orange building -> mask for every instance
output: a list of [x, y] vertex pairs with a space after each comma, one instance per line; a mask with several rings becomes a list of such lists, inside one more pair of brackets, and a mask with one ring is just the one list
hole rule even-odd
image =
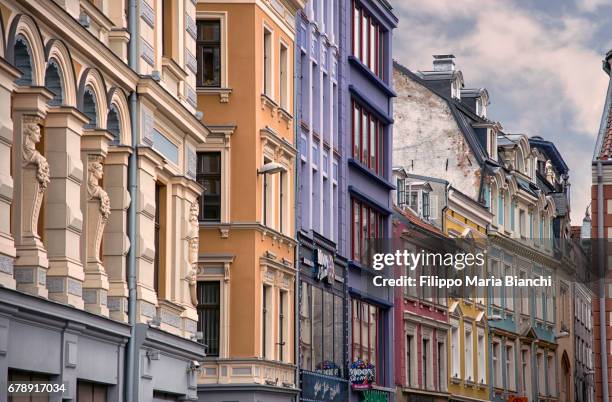
[[199, 380], [199, 395], [206, 400], [226, 399], [231, 395], [232, 400], [252, 400], [254, 394], [261, 400], [293, 400], [297, 394], [294, 335], [295, 321], [295, 290], [294, 166], [296, 151], [294, 140], [293, 65], [295, 13], [304, 5], [301, 1], [282, 0], [209, 3], [197, 3], [197, 54], [186, 56], [196, 71], [198, 108], [204, 111], [203, 121], [210, 127], [211, 135], [197, 149], [197, 180], [205, 189], [200, 206], [200, 242], [198, 274], [199, 328], [203, 341], [208, 347]]

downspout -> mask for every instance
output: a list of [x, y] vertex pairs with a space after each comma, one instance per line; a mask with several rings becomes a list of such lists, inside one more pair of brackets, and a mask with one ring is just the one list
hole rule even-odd
[[[295, 384], [298, 389], [301, 389], [300, 378], [299, 343], [300, 320], [299, 319], [300, 315], [299, 306], [301, 289], [300, 288], [300, 262], [299, 258], [300, 252], [300, 244], [298, 238], [298, 223], [297, 216], [299, 205], [298, 196], [294, 196], [294, 234], [296, 242], [295, 251], [295, 263], [296, 273], [294, 297], [294, 360], [296, 365], [295, 378]], [[298, 57], [294, 57], [293, 96], [294, 103], [293, 106], [293, 116], [298, 116], [298, 99], [296, 87], [299, 78], [298, 69], [298, 65], [299, 61]], [[298, 169], [300, 165], [300, 157], [298, 153], [294, 163], [294, 194], [299, 195], [299, 178]], [[297, 147], [299, 143], [298, 125], [294, 118], [294, 143]], [[294, 54], [298, 54], [298, 47], [297, 38], [294, 44]], [[297, 23], [298, 15], [300, 11], [296, 15], [296, 25]], [[296, 402], [300, 399], [296, 396]]]
[[604, 218], [603, 173], [602, 163], [599, 159], [597, 162], [597, 201], [598, 221], [597, 223], [598, 227], [597, 240], [598, 246], [599, 282], [599, 307], [600, 323], [599, 327], [600, 331], [600, 347], [602, 394], [602, 401], [609, 402], [608, 375], [607, 364], [606, 325], [605, 327], [606, 317], [605, 290], [604, 279], [604, 237]]
[[[137, 145], [139, 141], [139, 135], [137, 93], [135, 88], [129, 95], [129, 109], [131, 125], [131, 152], [128, 164], [128, 189], [131, 201], [128, 210], [128, 219], [127, 228], [130, 245], [127, 258], [128, 306], [128, 322], [131, 327], [131, 334], [127, 344], [125, 378], [125, 401], [130, 402], [134, 400], [134, 388], [136, 376], [135, 370], [136, 352], [136, 266], [136, 213], [138, 201], [137, 154]], [[137, 23], [138, 9], [138, 0], [129, 0], [128, 17], [128, 28], [130, 36], [128, 54], [129, 67], [134, 71], [138, 71], [137, 65], [138, 61], [137, 42], [139, 36]]]

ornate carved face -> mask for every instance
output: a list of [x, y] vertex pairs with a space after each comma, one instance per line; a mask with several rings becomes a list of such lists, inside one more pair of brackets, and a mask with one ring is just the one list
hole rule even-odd
[[38, 124], [33, 122], [32, 123], [28, 123], [26, 129], [26, 134], [30, 140], [34, 143], [38, 143], [40, 141], [41, 137], [40, 128]]
[[101, 163], [99, 162], [91, 162], [89, 166], [89, 171], [93, 178], [98, 179], [96, 180], [101, 180], [103, 176], [103, 167]]

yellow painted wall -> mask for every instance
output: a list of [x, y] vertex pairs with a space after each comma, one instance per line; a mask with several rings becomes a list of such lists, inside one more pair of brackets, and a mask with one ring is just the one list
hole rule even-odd
[[[461, 311], [459, 321], [460, 374], [461, 380], [459, 383], [453, 383], [451, 370], [448, 370], [449, 376], [448, 391], [452, 394], [459, 396], [463, 396], [485, 401], [489, 401], [489, 375], [490, 371], [489, 363], [488, 330], [485, 325], [484, 330], [485, 358], [486, 369], [485, 380], [487, 383], [485, 387], [480, 389], [471, 385], [466, 385], [465, 380], [467, 377], [465, 371], [465, 325], [472, 325], [472, 338], [473, 364], [479, 371], [477, 354], [478, 346], [478, 334], [476, 322], [476, 318], [484, 310], [477, 307], [476, 302], [462, 299], [449, 299], [448, 304], [450, 307], [456, 300], [459, 304], [458, 309]], [[447, 235], [451, 233], [462, 233], [468, 228], [472, 229], [476, 243], [481, 240], [486, 236], [486, 228], [481, 226], [464, 216], [452, 210], [448, 209], [445, 214], [444, 228]], [[449, 330], [448, 347], [448, 361], [451, 362], [451, 334]], [[478, 377], [478, 371], [475, 371], [474, 382]]]

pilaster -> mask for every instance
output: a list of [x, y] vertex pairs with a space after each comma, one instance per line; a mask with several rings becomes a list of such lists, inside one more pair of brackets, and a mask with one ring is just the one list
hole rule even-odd
[[0, 108], [0, 285], [8, 288], [15, 289], [16, 283], [13, 274], [13, 266], [16, 255], [15, 245], [10, 226], [11, 218], [11, 206], [13, 199], [13, 178], [11, 172], [11, 148], [13, 144], [13, 124], [10, 107], [12, 92], [14, 88], [14, 80], [19, 76], [19, 72], [7, 62], [0, 58], [0, 105], [7, 105], [4, 107]]
[[128, 189], [128, 160], [132, 150], [126, 146], [111, 146], [108, 151], [104, 166], [104, 187], [110, 199], [111, 213], [105, 229], [103, 244], [103, 252], [105, 267], [109, 279], [108, 304], [110, 317], [119, 321], [128, 322], [127, 311], [128, 288], [126, 280], [127, 276], [127, 254], [130, 247], [130, 243], [127, 233], [127, 211], [131, 201]]
[[48, 264], [47, 252], [39, 232], [39, 227], [44, 220], [41, 216], [41, 210], [43, 206], [43, 199], [49, 183], [49, 167], [46, 159], [41, 152], [44, 145], [44, 134], [40, 129], [47, 112], [47, 103], [52, 97], [52, 93], [45, 88], [37, 87], [20, 87], [15, 90], [13, 98], [14, 150], [12, 157], [12, 166], [14, 185], [14, 196], [13, 203], [20, 207], [12, 209], [12, 223], [17, 257], [15, 263], [15, 278], [17, 285], [17, 289], [42, 297], [48, 297], [46, 279]]
[[109, 311], [107, 304], [109, 285], [108, 276], [105, 270], [101, 256], [101, 249], [103, 234], [111, 212], [110, 198], [102, 186], [104, 172], [103, 167], [105, 158], [108, 152], [108, 144], [113, 140], [113, 136], [106, 130], [94, 129], [84, 131], [81, 144], [82, 159], [87, 167], [85, 185], [81, 187], [81, 202], [85, 207], [84, 233], [86, 234], [81, 244], [81, 249], [84, 266], [85, 278], [83, 286], [83, 298], [86, 310], [98, 314], [109, 316]]
[[46, 204], [47, 211], [45, 227], [45, 233], [49, 262], [49, 270], [47, 274], [47, 286], [49, 290], [49, 298], [79, 308], [84, 308], [82, 296], [84, 273], [79, 244], [83, 233], [83, 216], [81, 205], [80, 189], [83, 182], [83, 166], [80, 153], [83, 127], [88, 121], [86, 117], [76, 109], [69, 107], [49, 108], [45, 123], [46, 145], [51, 174]]

